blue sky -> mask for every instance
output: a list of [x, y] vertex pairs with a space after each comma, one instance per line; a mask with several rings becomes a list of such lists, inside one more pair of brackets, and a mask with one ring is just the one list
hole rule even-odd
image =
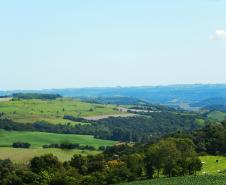
[[187, 1], [175, 0], [101, 0], [67, 0], [63, 1], [51, 0], [41, 0], [37, 1], [23, 0], [17, 0], [0, 1], [0, 90], [7, 89], [31, 89], [100, 86], [124, 86], [159, 85], [189, 83], [226, 83], [226, 0], [191, 0]]

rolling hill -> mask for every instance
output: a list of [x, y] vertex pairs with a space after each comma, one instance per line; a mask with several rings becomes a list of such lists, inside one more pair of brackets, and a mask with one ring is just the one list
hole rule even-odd
[[54, 124], [65, 124], [69, 123], [74, 124], [81, 123], [80, 121], [64, 119], [64, 115], [69, 115], [78, 118], [83, 118], [97, 116], [103, 116], [114, 115], [119, 116], [125, 114], [117, 109], [115, 105], [98, 105], [98, 104], [82, 102], [82, 101], [70, 98], [60, 98], [53, 100], [31, 99], [8, 99], [8, 101], [0, 101], [0, 113], [2, 113], [1, 117], [6, 117], [11, 119], [12, 121], [20, 123], [33, 123], [39, 121], [43, 121]]
[[27, 93], [27, 92], [34, 93], [41, 93], [58, 94], [62, 96], [71, 97], [115, 97], [119, 96], [124, 97], [134, 98], [149, 102], [149, 103], [166, 105], [174, 107], [181, 107], [187, 109], [197, 107], [203, 107], [203, 102], [205, 103], [207, 99], [211, 99], [215, 100], [210, 104], [216, 104], [216, 102], [219, 97], [226, 98], [226, 84], [194, 84], [188, 85], [184, 85], [180, 85], [158, 86], [151, 86], [129, 87], [123, 87], [89, 88], [82, 88], [60, 89], [51, 89], [35, 91], [0, 91], [0, 95], [10, 95], [14, 93], [22, 92]]

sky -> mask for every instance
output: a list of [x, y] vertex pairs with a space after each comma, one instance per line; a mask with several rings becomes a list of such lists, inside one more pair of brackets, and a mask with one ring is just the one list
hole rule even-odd
[[26, 0], [9, 0], [0, 2], [0, 90], [25, 89], [39, 89], [89, 87], [136, 86], [203, 83], [226, 83], [226, 0], [220, 0], [137, 0], [47, 0], [38, 0], [34, 1]]

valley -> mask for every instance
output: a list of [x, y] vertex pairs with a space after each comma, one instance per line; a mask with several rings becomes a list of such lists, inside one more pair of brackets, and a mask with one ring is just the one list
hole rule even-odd
[[[131, 178], [140, 181], [128, 183], [124, 183], [124, 185], [151, 184], [149, 185], [178, 184], [190, 185], [191, 181], [195, 183], [204, 183], [208, 179], [207, 185], [210, 182], [222, 183], [226, 167], [226, 163], [224, 147], [224, 137], [220, 138], [226, 131], [226, 127], [224, 122], [225, 116], [223, 106], [209, 105], [210, 109], [203, 104], [203, 108], [187, 110], [173, 106], [167, 106], [163, 104], [157, 104], [131, 97], [102, 97], [82, 98], [62, 97], [61, 95], [51, 94], [19, 93], [6, 98], [1, 98], [0, 105], [0, 166], [2, 161], [6, 162], [8, 158], [15, 165], [26, 165], [32, 163], [33, 160], [41, 160], [46, 158], [57, 161], [67, 172], [67, 169], [64, 164], [76, 165], [76, 169], [80, 170], [79, 174], [87, 180], [87, 173], [94, 174], [98, 171], [96, 168], [100, 168], [98, 173], [104, 174], [102, 170], [106, 171], [104, 183], [114, 184], [127, 181]], [[151, 161], [159, 156], [163, 159], [159, 170], [157, 163]], [[172, 161], [172, 171], [167, 171], [167, 161]], [[82, 160], [87, 161], [83, 164], [72, 164], [73, 160], [77, 161]], [[151, 177], [155, 179], [150, 181], [144, 180]], [[167, 153], [171, 158], [160, 154]], [[185, 166], [180, 164], [180, 160], [184, 161]], [[93, 168], [96, 164], [96, 160], [99, 165]], [[189, 150], [185, 154], [183, 150]], [[121, 173], [117, 176], [113, 173]], [[153, 166], [150, 170], [148, 166]], [[173, 176], [169, 179], [165, 177]], [[187, 162], [192, 168], [188, 167]], [[44, 164], [43, 169], [47, 168]], [[160, 178], [157, 178], [160, 172]], [[102, 181], [98, 179], [98, 183]]]

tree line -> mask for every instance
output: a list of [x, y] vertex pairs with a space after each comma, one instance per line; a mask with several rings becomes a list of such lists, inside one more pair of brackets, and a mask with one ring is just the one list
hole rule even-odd
[[172, 138], [166, 138], [168, 139], [163, 139], [156, 143], [151, 145], [135, 144], [119, 144], [112, 147], [108, 147], [103, 153], [94, 156], [90, 155], [89, 156], [75, 155], [68, 161], [64, 162], [60, 162], [57, 157], [56, 157], [51, 154], [32, 158], [28, 165], [15, 165], [9, 160], [0, 160], [0, 184], [5, 185], [84, 185], [105, 185], [151, 178], [158, 177], [162, 175], [169, 177], [177, 176], [192, 175], [201, 169], [201, 162], [197, 156], [194, 146], [190, 139]]
[[50, 100], [54, 100], [58, 98], [60, 98], [63, 96], [56, 94], [51, 94], [35, 93], [14, 93], [13, 95], [12, 93], [13, 100], [18, 99], [35, 99]]
[[[30, 124], [21, 124], [15, 123], [11, 120], [6, 118], [0, 119], [0, 128], [8, 130], [29, 131], [37, 131], [54, 133], [67, 134], [75, 134], [94, 135], [95, 138], [112, 140], [130, 142], [130, 141], [137, 142], [147, 143], [156, 138], [179, 131], [184, 131], [191, 132], [202, 127], [195, 121], [201, 116], [194, 114], [187, 114], [172, 112], [164, 112], [164, 114], [159, 112], [154, 112], [147, 115], [141, 115], [134, 117], [112, 117], [97, 121], [93, 121], [92, 124], [80, 125], [82, 124], [72, 125], [69, 123], [65, 125], [60, 124], [56, 125], [41, 121]], [[75, 120], [73, 116], [64, 115], [64, 119], [71, 119]], [[84, 121], [84, 118], [75, 118], [77, 120]]]
[[204, 154], [217, 155], [226, 155], [226, 121], [224, 121], [221, 123], [209, 124], [202, 128], [195, 131], [191, 133], [176, 133], [171, 135], [172, 137], [179, 138], [188, 138], [192, 140], [195, 145], [195, 148], [198, 153], [201, 154], [206, 155]]

